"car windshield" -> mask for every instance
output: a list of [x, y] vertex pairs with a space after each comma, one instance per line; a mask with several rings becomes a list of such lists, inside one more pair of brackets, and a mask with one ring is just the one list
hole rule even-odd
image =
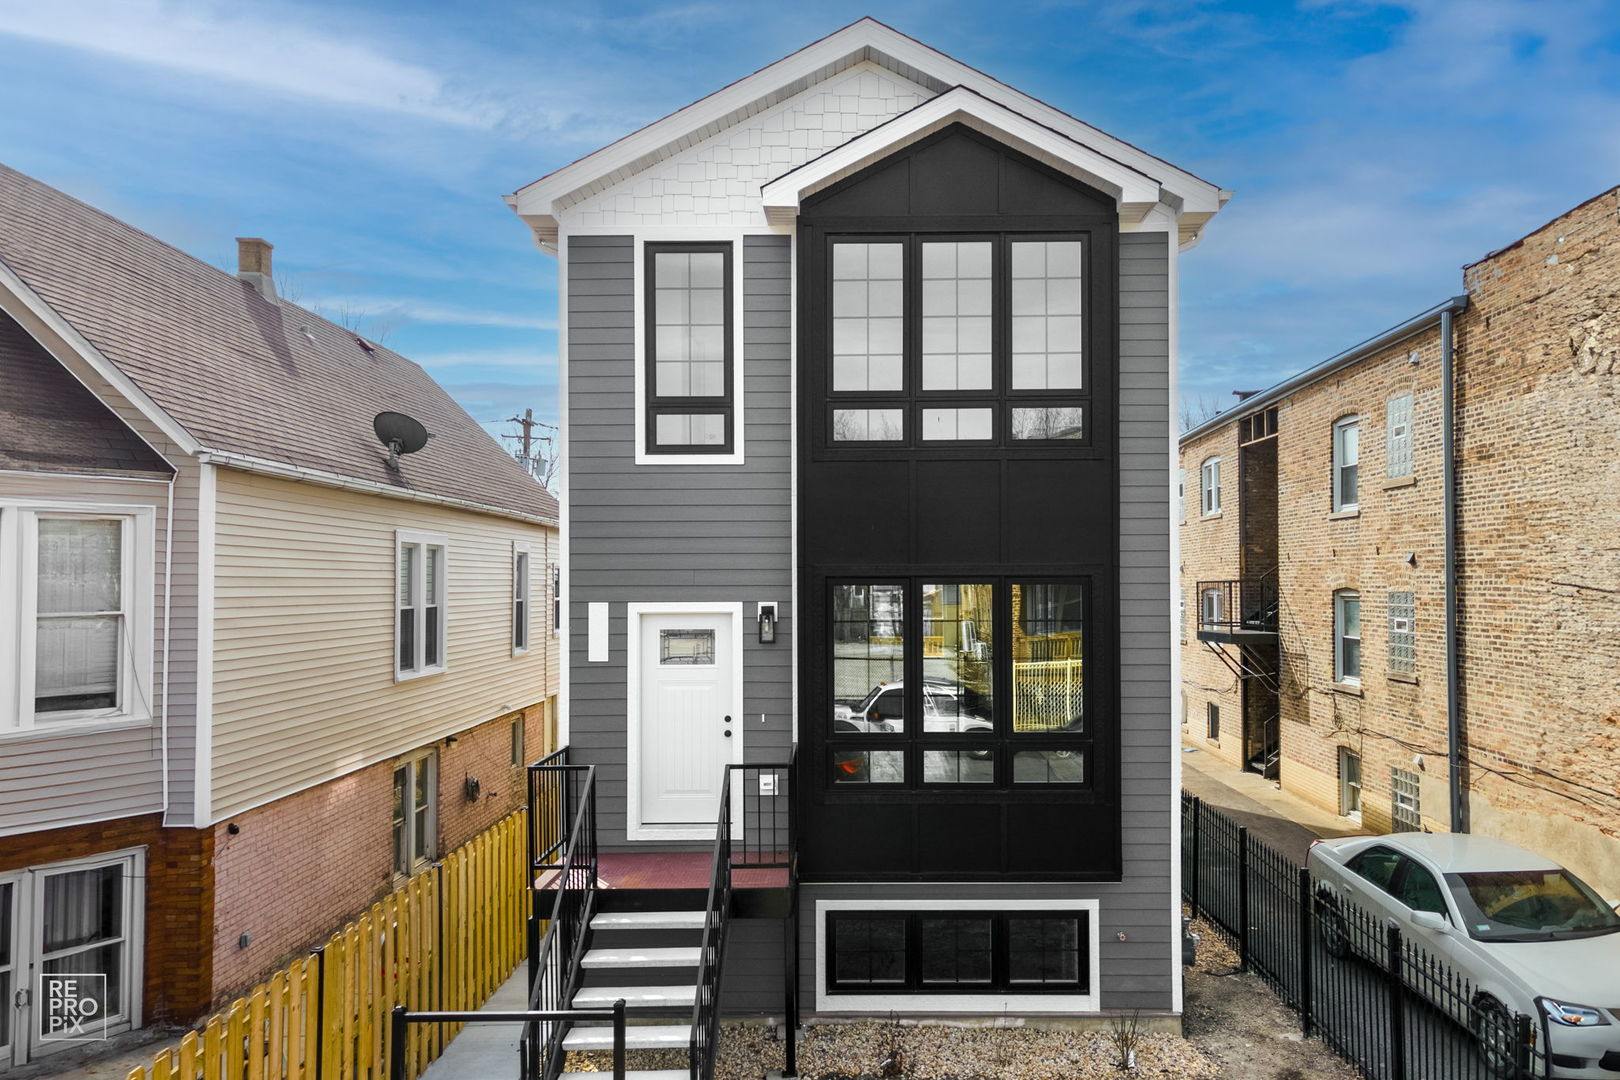
[[1526, 942], [1593, 936], [1620, 931], [1620, 917], [1577, 877], [1563, 870], [1456, 873], [1445, 875], [1471, 937], [1483, 941]]

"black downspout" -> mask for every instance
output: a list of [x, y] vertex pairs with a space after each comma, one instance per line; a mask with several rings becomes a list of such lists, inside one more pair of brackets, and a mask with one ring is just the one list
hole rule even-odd
[[1457, 297], [1440, 315], [1441, 380], [1442, 384], [1442, 494], [1444, 514], [1444, 550], [1443, 554], [1448, 773], [1450, 830], [1454, 833], [1468, 832], [1467, 802], [1462, 773], [1464, 735], [1459, 702], [1459, 662], [1457, 638], [1457, 520], [1455, 444], [1455, 379], [1453, 345], [1453, 312], [1466, 305], [1466, 297]]

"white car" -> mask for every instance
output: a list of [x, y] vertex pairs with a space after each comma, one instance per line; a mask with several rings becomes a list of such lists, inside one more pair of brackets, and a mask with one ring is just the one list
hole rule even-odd
[[[1455, 1003], [1435, 1002], [1481, 1036], [1481, 1053], [1498, 1069], [1511, 1060], [1515, 1047], [1499, 1037], [1512, 1029], [1505, 1021], [1509, 1013], [1531, 1016], [1537, 1043], [1545, 1032], [1552, 1077], [1620, 1079], [1620, 914], [1573, 874], [1552, 861], [1502, 841], [1474, 835], [1402, 833], [1383, 836], [1357, 836], [1314, 842], [1307, 857], [1318, 895], [1318, 929], [1328, 953], [1343, 957], [1353, 950], [1377, 956], [1382, 945], [1364, 938], [1366, 931], [1394, 919], [1406, 939], [1469, 980], [1474, 988], [1472, 1000], [1459, 1010]], [[1350, 917], [1346, 904], [1359, 906], [1371, 919]]]
[[[854, 709], [844, 705], [834, 706], [834, 732], [896, 733], [904, 731], [904, 682], [898, 681], [876, 685]], [[987, 719], [962, 711], [959, 690], [954, 684], [926, 680], [923, 685], [923, 731], [930, 733], [991, 733], [994, 725]], [[989, 758], [992, 750], [969, 751], [974, 757]]]

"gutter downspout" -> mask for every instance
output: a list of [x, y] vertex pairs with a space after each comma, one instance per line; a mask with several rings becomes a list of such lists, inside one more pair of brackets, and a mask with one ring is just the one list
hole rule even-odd
[[1464, 741], [1459, 699], [1459, 660], [1457, 642], [1457, 512], [1455, 466], [1455, 378], [1453, 344], [1453, 308], [1449, 307], [1440, 314], [1441, 378], [1442, 384], [1442, 494], [1444, 513], [1444, 643], [1446, 675], [1447, 742], [1450, 831], [1462, 834], [1468, 832], [1467, 800], [1462, 773], [1462, 749]]

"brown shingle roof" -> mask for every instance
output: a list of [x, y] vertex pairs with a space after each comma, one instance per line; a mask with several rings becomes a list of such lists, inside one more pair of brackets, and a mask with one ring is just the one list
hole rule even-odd
[[[0, 260], [205, 448], [555, 520], [558, 503], [416, 364], [381, 346], [363, 348], [352, 333], [293, 304], [268, 300], [238, 279], [25, 175], [0, 165]], [[403, 458], [395, 471], [372, 431], [372, 417], [382, 410], [414, 415], [434, 436], [424, 450]]]
[[170, 477], [171, 467], [10, 317], [0, 311], [0, 470]]

